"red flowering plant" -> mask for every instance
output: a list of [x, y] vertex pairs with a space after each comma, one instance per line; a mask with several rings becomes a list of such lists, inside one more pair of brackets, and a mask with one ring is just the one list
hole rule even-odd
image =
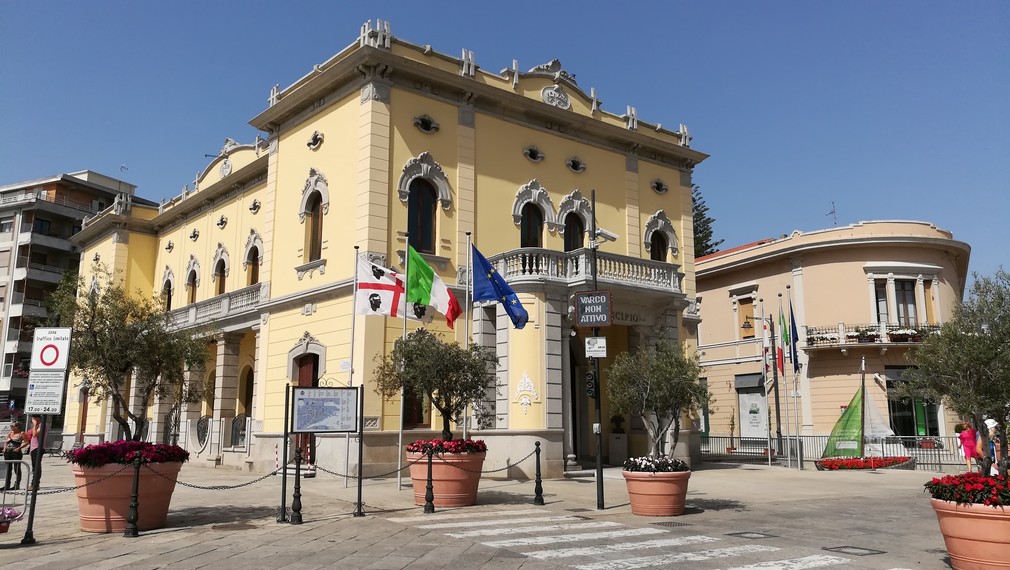
[[142, 463], [159, 463], [184, 462], [189, 459], [189, 452], [178, 446], [165, 444], [126, 440], [89, 445], [66, 453], [66, 457], [70, 463], [92, 468], [110, 464], [132, 464], [138, 456]]
[[487, 446], [483, 440], [474, 440], [470, 439], [462, 440], [449, 440], [436, 439], [432, 440], [418, 440], [411, 443], [406, 448], [407, 452], [427, 454], [430, 450], [436, 455], [449, 454], [472, 453], [481, 453], [487, 451]]
[[893, 467], [908, 462], [911, 458], [907, 456], [900, 456], [896, 457], [868, 457], [846, 458], [830, 458], [817, 460], [818, 466], [825, 470], [849, 470], [872, 469], [880, 469]]
[[935, 478], [924, 484], [925, 489], [935, 499], [954, 502], [960, 505], [978, 504], [996, 507], [1010, 505], [1010, 484], [1007, 477], [1001, 476], [985, 476], [979, 473], [970, 472], [957, 475], [950, 475], [939, 478]]

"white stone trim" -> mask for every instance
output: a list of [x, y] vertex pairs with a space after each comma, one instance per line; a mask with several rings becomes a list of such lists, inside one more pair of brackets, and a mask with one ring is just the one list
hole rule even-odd
[[452, 198], [451, 187], [448, 179], [441, 167], [428, 152], [423, 152], [416, 157], [410, 159], [404, 167], [398, 183], [397, 190], [399, 198], [403, 203], [408, 200], [411, 182], [416, 178], [421, 178], [433, 184], [436, 190], [437, 196], [443, 210], [449, 210], [452, 204]]
[[513, 206], [512, 216], [515, 225], [520, 225], [522, 221], [522, 208], [528, 203], [532, 203], [539, 207], [544, 215], [544, 221], [549, 231], [558, 231], [557, 215], [554, 207], [547, 190], [535, 179], [534, 179], [522, 186], [517, 193]]

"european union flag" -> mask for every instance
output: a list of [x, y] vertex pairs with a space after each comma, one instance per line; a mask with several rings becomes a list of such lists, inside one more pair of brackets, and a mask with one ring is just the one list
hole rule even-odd
[[481, 253], [472, 244], [473, 266], [473, 301], [479, 301], [492, 300], [502, 303], [505, 311], [512, 321], [515, 329], [523, 329], [529, 318], [528, 312], [523, 307], [514, 291]]

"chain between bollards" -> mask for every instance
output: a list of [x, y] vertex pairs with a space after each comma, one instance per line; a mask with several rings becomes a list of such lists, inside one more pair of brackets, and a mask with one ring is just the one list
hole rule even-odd
[[435, 512], [433, 501], [434, 498], [432, 476], [432, 467], [433, 449], [429, 449], [427, 455], [427, 476], [425, 498], [425, 502], [423, 510], [424, 514], [430, 514]]
[[124, 537], [139, 537], [138, 523], [139, 517], [138, 509], [139, 497], [139, 488], [140, 470], [142, 459], [138, 453], [134, 460], [134, 474], [132, 488], [131, 498], [126, 519], [126, 525], [124, 529]]
[[301, 512], [300, 473], [300, 469], [302, 458], [302, 451], [299, 446], [295, 451], [295, 476], [293, 497], [291, 507], [290, 524], [297, 525], [304, 523]]
[[535, 467], [535, 496], [533, 501], [535, 505], [546, 505], [543, 496], [543, 491], [541, 469], [541, 445], [538, 440], [535, 444], [535, 452], [536, 456]]

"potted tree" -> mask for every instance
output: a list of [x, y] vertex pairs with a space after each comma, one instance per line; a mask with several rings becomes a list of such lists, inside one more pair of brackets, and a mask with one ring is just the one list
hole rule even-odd
[[[674, 341], [660, 339], [654, 347], [618, 355], [608, 370], [608, 394], [612, 412], [639, 415], [646, 428], [650, 443], [648, 456], [630, 458], [625, 462], [623, 473], [628, 489], [633, 514], [653, 516], [670, 516], [682, 514], [691, 471], [687, 463], [673, 456], [678, 441], [682, 414], [705, 405], [711, 397], [699, 378], [701, 369], [695, 357], [686, 353], [683, 347]], [[667, 452], [663, 445], [672, 430], [674, 441]]]
[[90, 532], [121, 532], [125, 529], [134, 473], [127, 465], [141, 462], [139, 488], [142, 504], [138, 529], [147, 530], [164, 526], [172, 491], [183, 462], [188, 459], [188, 452], [174, 445], [141, 442], [146, 422], [147, 406], [156, 398], [177, 397], [181, 393], [190, 401], [200, 401], [204, 386], [199, 382], [187, 382], [186, 368], [203, 368], [208, 356], [207, 341], [189, 331], [173, 330], [160, 300], [137, 291], [132, 293], [102, 265], [92, 267], [95, 279], [90, 287], [74, 275], [66, 277], [50, 299], [50, 312], [73, 330], [68, 360], [71, 372], [84, 379], [88, 396], [98, 403], [110, 400], [111, 417], [123, 428], [123, 441], [86, 446], [68, 453], [76, 480], [82, 530]]
[[[1010, 274], [1001, 269], [992, 276], [976, 276], [967, 299], [956, 307], [952, 319], [942, 325], [938, 333], [927, 335], [921, 344], [911, 352], [910, 359], [916, 367], [906, 369], [901, 377], [905, 381], [889, 395], [893, 398], [917, 397], [943, 402], [945, 408], [971, 420], [974, 425], [982, 426], [986, 417], [995, 420], [1000, 459], [997, 476], [990, 477], [990, 458], [983, 458], [980, 474], [972, 472], [935, 479], [926, 483], [953, 568], [1004, 567], [1010, 556], [1010, 511], [1004, 508], [1010, 501], [1010, 481], [1007, 476], [1007, 454], [1006, 427], [1010, 414], [1010, 353], [1006, 348], [1010, 342]], [[989, 449], [989, 434], [981, 429], [982, 449]]]
[[736, 414], [735, 407], [731, 409], [731, 414], [729, 418], [729, 430], [730, 434], [729, 441], [729, 445], [726, 449], [726, 452], [729, 454], [735, 451]]
[[426, 398], [442, 417], [441, 439], [414, 441], [406, 447], [416, 503], [423, 506], [427, 476], [427, 454], [432, 453], [434, 506], [466, 506], [475, 504], [480, 475], [487, 448], [482, 440], [453, 440], [451, 422], [464, 413], [469, 404], [483, 400], [494, 385], [494, 370], [499, 360], [492, 350], [473, 344], [465, 348], [457, 343], [445, 343], [425, 328], [420, 328], [395, 342], [392, 352], [376, 357], [377, 367], [375, 372], [376, 392], [387, 399], [402, 394]]

